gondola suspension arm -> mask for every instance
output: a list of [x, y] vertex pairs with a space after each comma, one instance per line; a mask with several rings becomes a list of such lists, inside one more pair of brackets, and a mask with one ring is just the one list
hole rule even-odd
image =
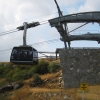
[[27, 27], [27, 22], [25, 22], [23, 23], [24, 27], [23, 40], [23, 46], [26, 46], [27, 45], [26, 40]]
[[33, 27], [35, 27], [41, 24], [39, 22], [35, 22], [29, 23], [25, 22], [24, 21], [23, 26], [20, 26], [16, 28], [19, 30], [24, 30], [23, 37], [23, 46], [27, 46], [26, 39], [27, 29]]

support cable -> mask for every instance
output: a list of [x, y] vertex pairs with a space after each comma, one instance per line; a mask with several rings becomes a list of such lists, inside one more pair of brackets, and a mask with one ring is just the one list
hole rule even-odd
[[88, 22], [84, 24], [68, 32], [70, 33], [84, 26], [90, 22]]
[[[48, 44], [56, 42], [59, 42], [60, 40], [60, 38], [56, 39], [45, 41], [32, 44], [29, 45], [31, 46], [38, 46]], [[10, 49], [0, 50], [0, 54], [4, 54], [4, 52], [8, 52], [8, 51], [12, 50], [12, 48], [8, 48]]]
[[5, 35], [16, 32], [19, 30], [15, 29], [13, 30], [2, 32], [1, 31], [0, 36]]
[[19, 22], [26, 21], [24, 20], [29, 20], [34, 18], [38, 18], [44, 16], [46, 16], [58, 13], [59, 12], [53, 12], [51, 13], [50, 13], [43, 15], [33, 17], [25, 19], [19, 20], [20, 21], [15, 21], [10, 23], [0, 24], [0, 26], [2, 26], [14, 23]]

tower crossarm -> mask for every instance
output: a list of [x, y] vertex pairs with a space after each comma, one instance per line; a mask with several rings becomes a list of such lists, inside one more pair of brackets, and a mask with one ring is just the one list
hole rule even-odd
[[99, 24], [100, 20], [100, 11], [96, 11], [94, 12], [85, 12], [73, 14], [71, 14], [63, 16], [59, 19], [59, 17], [52, 19], [49, 20], [49, 22], [52, 28], [53, 27], [55, 26], [59, 23], [66, 23], [64, 22], [69, 23], [78, 23], [91, 22], [98, 22]]
[[[66, 42], [71, 41], [80, 40], [84, 40], [97, 41], [99, 44], [100, 42], [100, 34], [96, 33], [94, 34], [90, 34], [78, 35], [71, 35], [67, 36], [70, 38], [68, 40], [66, 36], [65, 38]], [[62, 37], [61, 40], [62, 41], [63, 41]]]

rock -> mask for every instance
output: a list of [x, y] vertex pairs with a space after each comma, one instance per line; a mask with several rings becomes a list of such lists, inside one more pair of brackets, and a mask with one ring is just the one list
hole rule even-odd
[[80, 72], [80, 69], [77, 69], [77, 73]]
[[100, 75], [100, 72], [97, 74]]
[[63, 77], [61, 76], [62, 74], [61, 72], [59, 79], [58, 78], [59, 82], [58, 85], [59, 87], [63, 87], [64, 85]]
[[49, 95], [47, 96], [52, 97], [52, 94], [50, 93], [47, 94]]
[[66, 94], [64, 97], [64, 100], [69, 100], [69, 98]]
[[35, 81], [30, 81], [29, 85], [32, 87], [34, 87], [38, 86], [42, 84], [42, 79], [41, 81], [33, 82]]
[[13, 90], [13, 86], [11, 85], [6, 85], [0, 88], [0, 93], [2, 93]]
[[21, 86], [18, 84], [17, 83], [14, 87], [15, 90], [19, 88]]
[[48, 82], [49, 80], [50, 79], [46, 79], [42, 82]]
[[62, 77], [62, 73], [61, 72], [60, 77]]
[[73, 68], [70, 68], [70, 70], [73, 70]]
[[53, 96], [57, 96], [57, 93], [54, 93]]
[[25, 84], [21, 83], [15, 83], [15, 82], [11, 84], [8, 84], [0, 88], [0, 93], [3, 93], [8, 91], [12, 91], [13, 89], [17, 89], [23, 86]]
[[12, 95], [12, 93], [7, 93], [6, 96], [8, 96]]
[[63, 79], [63, 77], [59, 77], [59, 81], [60, 83]]
[[16, 67], [16, 65], [13, 65], [12, 68]]
[[18, 83], [14, 82], [13, 84], [12, 82], [12, 85], [15, 90], [22, 87], [24, 84], [22, 83]]

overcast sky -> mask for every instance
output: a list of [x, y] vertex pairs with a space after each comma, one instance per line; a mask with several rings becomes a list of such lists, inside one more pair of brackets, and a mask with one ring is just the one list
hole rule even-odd
[[[3, 32], [15, 29], [19, 26], [23, 25], [24, 22], [28, 22], [28, 23], [37, 21], [41, 22], [46, 21], [53, 18], [58, 17], [57, 9], [55, 4], [54, 0], [0, 0], [0, 35], [2, 31]], [[57, 0], [58, 3], [63, 14], [64, 15], [81, 12], [92, 11], [100, 11], [100, 0]], [[56, 29], [53, 27], [52, 29], [48, 22], [44, 24], [27, 30], [27, 43], [28, 45], [44, 41], [53, 40], [51, 39], [56, 39], [60, 38], [60, 36]], [[0, 62], [9, 61], [10, 57], [11, 50], [8, 52], [1, 52], [1, 50], [4, 50], [12, 48], [15, 46], [18, 46], [23, 44], [23, 31], [19, 31], [7, 35], [1, 36], [0, 37]], [[39, 45], [33, 47], [39, 51], [55, 51], [57, 47], [58, 48], [62, 48], [64, 47], [64, 43], [60, 41], [52, 43], [49, 44], [47, 43], [44, 45]], [[96, 33], [100, 31], [100, 28], [98, 24], [97, 23], [93, 24], [89, 24], [77, 30], [77, 33], [95, 32]], [[71, 47], [98, 47], [100, 46], [97, 42], [87, 41], [74, 41], [76, 42], [71, 42]], [[69, 31], [75, 28], [81, 24], [68, 24]]]

